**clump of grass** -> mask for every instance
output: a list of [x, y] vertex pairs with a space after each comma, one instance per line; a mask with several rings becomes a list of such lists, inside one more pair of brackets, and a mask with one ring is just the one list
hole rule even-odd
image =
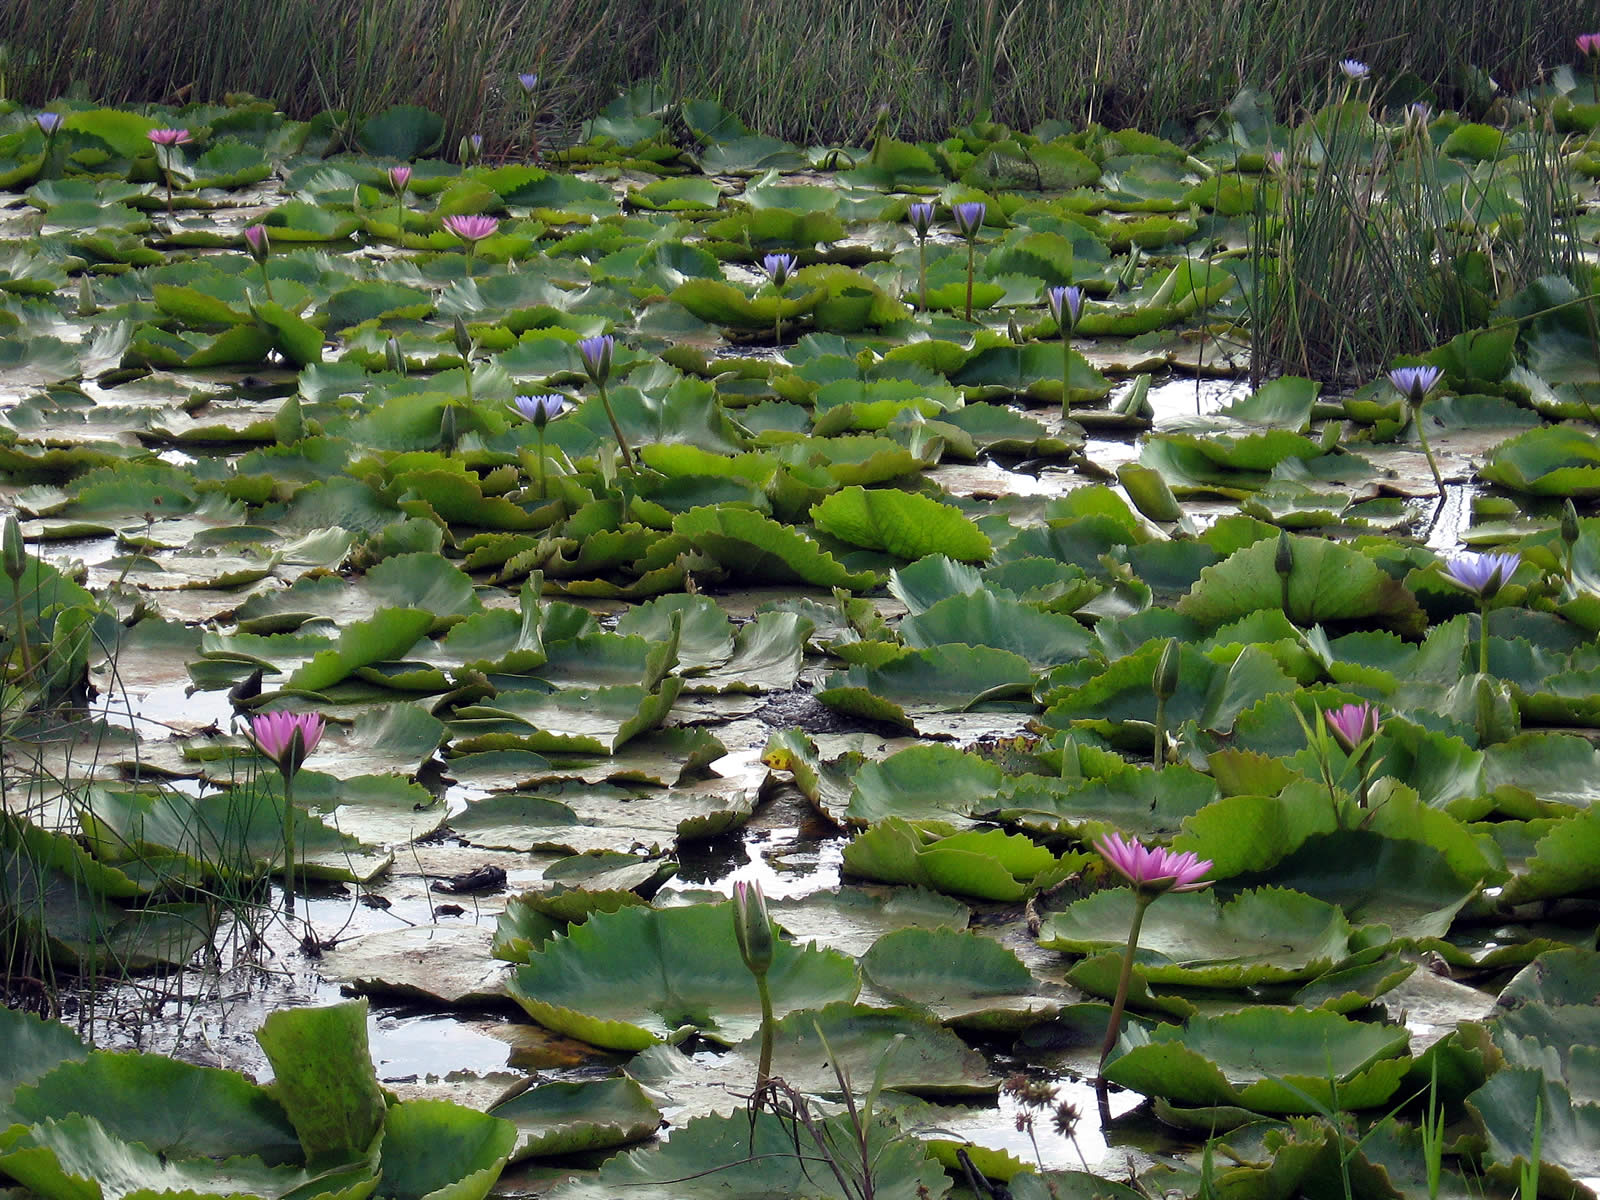
[[538, 70], [542, 109], [558, 127], [595, 110], [637, 81], [660, 79], [671, 95], [716, 98], [761, 131], [799, 141], [846, 141], [865, 137], [880, 106], [888, 105], [897, 137], [934, 138], [991, 110], [994, 118], [1023, 129], [1050, 118], [1157, 129], [1219, 111], [1242, 86], [1271, 91], [1289, 111], [1306, 105], [1327, 80], [1328, 64], [1349, 55], [1370, 63], [1374, 78], [1396, 80], [1452, 103], [1483, 93], [1489, 77], [1509, 92], [1533, 82], [1542, 65], [1565, 58], [1589, 14], [1586, 0], [1484, 7], [1469, 0], [1355, 0], [1340, 6], [1226, 0], [998, 2], [994, 0], [932, 0], [920, 5], [883, 5], [874, 0], [797, 0], [775, 9], [752, 0], [707, 0], [682, 7], [643, 0], [554, 0], [533, 6], [517, 0], [323, 0], [131, 0], [111, 6], [99, 0], [15, 0], [0, 12], [0, 84], [9, 98], [32, 102], [74, 93], [116, 103], [218, 101], [231, 92], [272, 96], [299, 118], [323, 109], [349, 114], [343, 131], [393, 103], [421, 103], [446, 117], [445, 146], [477, 131], [506, 154], [533, 151], [520, 73]]

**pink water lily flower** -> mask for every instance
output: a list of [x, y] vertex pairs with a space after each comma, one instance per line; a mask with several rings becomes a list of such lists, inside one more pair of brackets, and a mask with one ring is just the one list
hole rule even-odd
[[392, 191], [397, 195], [405, 191], [409, 183], [413, 170], [409, 165], [400, 165], [388, 169], [388, 176]]
[[325, 719], [318, 713], [295, 713], [276, 711], [252, 717], [250, 731], [252, 739], [261, 753], [274, 761], [285, 775], [293, 774], [317, 745], [325, 729]]
[[1111, 832], [1094, 841], [1095, 847], [1112, 867], [1127, 879], [1138, 891], [1157, 894], [1168, 891], [1193, 891], [1210, 885], [1203, 877], [1214, 866], [1210, 860], [1199, 860], [1193, 852], [1177, 853], [1162, 847], [1145, 847], [1136, 839], [1124, 840], [1119, 833]]
[[159, 128], [148, 131], [147, 136], [152, 143], [158, 146], [173, 147], [191, 142], [192, 136], [189, 130], [180, 128]]
[[1587, 56], [1593, 56], [1600, 55], [1600, 32], [1580, 34], [1575, 40], [1579, 51]]
[[1347, 752], [1378, 732], [1380, 721], [1379, 709], [1370, 703], [1350, 703], [1323, 712], [1329, 729]]
[[442, 223], [444, 228], [466, 242], [475, 243], [493, 235], [498, 229], [499, 221], [495, 218], [483, 215], [452, 215], [444, 218]]

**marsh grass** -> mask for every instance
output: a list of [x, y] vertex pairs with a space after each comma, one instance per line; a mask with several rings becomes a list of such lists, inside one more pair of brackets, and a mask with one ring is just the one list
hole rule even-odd
[[1496, 158], [1471, 171], [1439, 153], [1436, 133], [1376, 119], [1364, 101], [1347, 100], [1329, 105], [1296, 129], [1277, 173], [1256, 188], [1243, 295], [1252, 331], [1253, 382], [1282, 371], [1345, 382], [1368, 379], [1398, 354], [1419, 353], [1487, 321], [1495, 304], [1545, 274], [1579, 279], [1579, 237], [1568, 219], [1575, 211], [1559, 138], [1543, 115], [1503, 131]]
[[446, 116], [446, 146], [475, 130], [506, 154], [529, 142], [518, 71], [539, 71], [544, 109], [569, 128], [635, 82], [657, 78], [673, 95], [715, 98], [759, 131], [799, 141], [861, 140], [884, 104], [901, 138], [936, 138], [984, 113], [1021, 129], [1050, 118], [1157, 129], [1218, 111], [1244, 86], [1271, 91], [1288, 112], [1309, 105], [1339, 57], [1361, 57], [1399, 101], [1431, 89], [1443, 103], [1489, 103], [1488, 78], [1509, 92], [1535, 82], [1541, 65], [1570, 59], [1572, 36], [1592, 13], [1586, 0], [1486, 6], [1473, 0], [1353, 0], [1340, 6], [1234, 0], [934, 0], [795, 0], [776, 6], [756, 0], [542, 0], [14, 0], [0, 11], [0, 80], [8, 97], [32, 104], [70, 94], [112, 103], [217, 101], [238, 91], [272, 97], [300, 118], [328, 108], [358, 119], [396, 103], [419, 103]]

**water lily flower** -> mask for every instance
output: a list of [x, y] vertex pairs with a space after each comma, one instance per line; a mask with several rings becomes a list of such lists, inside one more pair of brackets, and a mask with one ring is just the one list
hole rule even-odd
[[147, 137], [155, 145], [165, 147], [173, 147], [186, 144], [192, 141], [192, 136], [189, 130], [181, 128], [159, 128], [148, 131]]
[[398, 165], [387, 170], [392, 192], [397, 195], [402, 194], [407, 188], [414, 169], [408, 165]]
[[1194, 891], [1210, 885], [1203, 877], [1214, 866], [1210, 860], [1199, 860], [1193, 852], [1176, 853], [1162, 847], [1146, 847], [1136, 839], [1124, 840], [1119, 833], [1110, 832], [1097, 839], [1094, 845], [1110, 866], [1130, 882], [1138, 892], [1149, 894], [1160, 894], [1170, 891]]
[[976, 238], [983, 225], [986, 214], [986, 203], [979, 201], [957, 203], [952, 210], [953, 218], [959, 233], [971, 242]]
[[442, 222], [443, 227], [465, 242], [476, 243], [494, 234], [498, 228], [499, 222], [496, 218], [483, 215], [452, 215], [444, 218]]
[[1600, 56], [1600, 32], [1579, 34], [1576, 39], [1577, 49], [1586, 56]]
[[919, 239], [926, 239], [933, 223], [935, 214], [935, 205], [930, 202], [920, 202], [911, 204], [908, 210], [908, 218]]
[[794, 254], [767, 254], [762, 261], [762, 267], [776, 288], [782, 289], [796, 269], [797, 260]]
[[315, 748], [325, 729], [325, 719], [318, 713], [294, 713], [277, 711], [258, 715], [252, 718], [250, 731], [252, 740], [263, 755], [273, 760], [285, 776], [292, 775]]
[[1420, 127], [1426, 127], [1432, 118], [1431, 106], [1425, 101], [1418, 100], [1407, 106], [1405, 113], [1407, 123]]
[[247, 227], [242, 233], [250, 254], [258, 263], [266, 260], [269, 250], [269, 238], [267, 229], [262, 224], [257, 224]]
[[1271, 150], [1265, 154], [1265, 165], [1268, 170], [1275, 173], [1281, 173], [1284, 169], [1286, 161], [1285, 152], [1281, 150]]
[[735, 931], [741, 955], [748, 969], [755, 975], [763, 975], [769, 970], [773, 960], [775, 948], [767, 906], [759, 882], [751, 883], [741, 880], [734, 883], [733, 893], [735, 912]]
[[539, 77], [537, 73], [519, 73], [517, 77], [519, 83], [525, 93], [532, 93], [538, 85]]
[[1324, 711], [1324, 716], [1331, 731], [1347, 753], [1377, 733], [1380, 726], [1380, 715], [1377, 706], [1366, 702], [1347, 704]]
[[551, 420], [561, 415], [568, 406], [568, 399], [558, 393], [534, 395], [519, 395], [514, 398], [514, 405], [518, 413], [525, 419], [533, 423], [540, 430]]
[[64, 119], [61, 114], [53, 112], [42, 112], [35, 115], [35, 121], [38, 127], [47, 137], [52, 136], [58, 131]]
[[1347, 58], [1339, 61], [1339, 69], [1348, 80], [1357, 81], [1367, 79], [1370, 73], [1369, 68], [1365, 63], [1358, 60]]
[[614, 336], [609, 334], [605, 334], [579, 340], [577, 347], [584, 366], [592, 381], [599, 385], [603, 385], [609, 377], [614, 349]]
[[1409, 399], [1412, 404], [1419, 404], [1429, 391], [1437, 384], [1443, 373], [1441, 368], [1436, 366], [1409, 366], [1392, 369], [1387, 374], [1388, 379], [1395, 388]]
[[[1065, 334], [1075, 327], [1081, 316], [1084, 294], [1082, 288], [1077, 286], [1059, 286], [1047, 288], [1046, 297], [1052, 316]], [[1063, 320], [1064, 312], [1067, 319]]]
[[1489, 553], [1466, 552], [1451, 558], [1445, 569], [1446, 578], [1455, 585], [1486, 600], [1491, 599], [1514, 573], [1520, 564], [1520, 554], [1515, 552]]

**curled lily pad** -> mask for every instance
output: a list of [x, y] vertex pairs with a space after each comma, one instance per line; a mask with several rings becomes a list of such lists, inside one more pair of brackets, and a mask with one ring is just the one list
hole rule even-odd
[[[635, 1050], [663, 1041], [676, 1041], [692, 1032], [729, 1045], [759, 1029], [760, 1006], [755, 983], [741, 958], [734, 933], [731, 903], [659, 910], [632, 908], [597, 915], [531, 954], [529, 964], [516, 970], [507, 984], [507, 992], [536, 1020], [554, 1030], [609, 1048]], [[836, 952], [796, 947], [779, 940], [769, 979], [774, 1008], [779, 1014], [836, 1000], [853, 1000], [860, 986], [853, 962]]]
[[1037, 994], [1037, 983], [1017, 956], [987, 936], [948, 929], [904, 929], [880, 938], [862, 960], [863, 971], [870, 983], [906, 1004], [927, 1010], [947, 1024], [977, 1030], [998, 1031], [1019, 1029], [1051, 1018], [1061, 1009], [1062, 1001]]
[[1069, 855], [1060, 859], [1024, 836], [995, 829], [954, 833], [952, 826], [929, 823], [918, 827], [898, 817], [888, 817], [854, 839], [844, 850], [844, 866], [847, 873], [885, 882], [915, 884], [942, 892], [1004, 902], [1019, 902], [1040, 889], [1058, 883], [1089, 860], [1087, 855]]
[[626, 1077], [578, 1082], [551, 1082], [532, 1087], [495, 1105], [488, 1113], [516, 1125], [518, 1138], [512, 1161], [533, 1157], [609, 1149], [644, 1140], [654, 1134], [661, 1121], [661, 1112], [634, 1080]]
[[[1145, 977], [1153, 982], [1205, 987], [1242, 987], [1260, 983], [1314, 979], [1351, 952], [1352, 928], [1338, 906], [1286, 889], [1265, 888], [1241, 894], [1224, 903], [1210, 891], [1169, 894], [1151, 906], [1144, 919], [1136, 959]], [[1038, 938], [1043, 946], [1078, 953], [1091, 953], [1126, 943], [1135, 905], [1133, 889], [1115, 887], [1078, 901], [1046, 920]]]
[[1329, 1108], [1354, 1109], [1380, 1106], [1395, 1093], [1410, 1065], [1407, 1031], [1347, 1019], [1332, 1012], [1259, 1007], [1215, 1018], [1193, 1017], [1184, 1026], [1162, 1025], [1149, 1034], [1130, 1026], [1102, 1073], [1113, 1082], [1184, 1105], [1233, 1105], [1258, 1112], [1310, 1113]]

